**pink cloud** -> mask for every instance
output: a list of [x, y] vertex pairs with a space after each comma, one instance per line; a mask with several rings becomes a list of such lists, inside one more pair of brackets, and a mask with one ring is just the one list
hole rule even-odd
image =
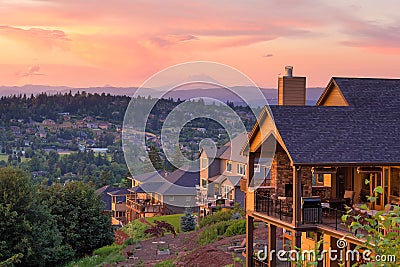
[[37, 28], [33, 28], [25, 29], [16, 27], [6, 26], [0, 26], [0, 31], [1, 35], [7, 38], [14, 39], [30, 45], [36, 45], [40, 47], [38, 48], [43, 48], [43, 46], [47, 48], [60, 47], [65, 47], [65, 42], [70, 41], [70, 40], [64, 31], [60, 30], [56, 30]]

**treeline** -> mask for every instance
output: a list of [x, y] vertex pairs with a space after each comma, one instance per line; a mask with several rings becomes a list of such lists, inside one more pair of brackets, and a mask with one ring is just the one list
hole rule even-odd
[[79, 115], [89, 115], [94, 117], [98, 117], [111, 122], [122, 122], [125, 111], [130, 99], [128, 96], [119, 96], [107, 94], [87, 94], [85, 91], [74, 94], [70, 93], [50, 95], [43, 93], [29, 96], [23, 95], [4, 96], [0, 98], [0, 122], [7, 123], [12, 119], [23, 119], [27, 121], [31, 119], [35, 121], [41, 121], [44, 119], [51, 119], [56, 120], [60, 117], [58, 113], [67, 113]]
[[22, 162], [18, 156], [10, 156], [7, 163], [0, 163], [0, 166], [11, 165], [20, 167], [24, 170], [33, 174], [37, 183], [41, 183], [45, 181], [50, 184], [56, 181], [63, 183], [71, 180], [82, 181], [93, 184], [97, 188], [102, 186], [111, 184], [118, 185], [122, 182], [125, 177], [129, 176], [129, 172], [124, 159], [123, 152], [119, 150], [114, 151], [109, 154], [96, 154], [92, 151], [86, 151], [68, 154], [69, 155], [60, 155], [54, 151], [46, 152], [41, 150], [33, 152], [33, 156], [27, 161]]
[[37, 186], [32, 183], [29, 175], [20, 169], [9, 167], [0, 169], [0, 266], [61, 266], [73, 259], [88, 255], [95, 249], [113, 243], [113, 234], [110, 217], [103, 213], [103, 203], [92, 187], [82, 182], [71, 182], [64, 185], [56, 183], [51, 186]]

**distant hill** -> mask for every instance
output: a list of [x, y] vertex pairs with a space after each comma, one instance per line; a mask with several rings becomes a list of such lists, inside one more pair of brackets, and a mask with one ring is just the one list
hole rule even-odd
[[[38, 94], [44, 92], [48, 94], [65, 93], [72, 92], [73, 94], [84, 91], [88, 93], [102, 93], [114, 95], [120, 95], [133, 96], [138, 89], [135, 87], [114, 87], [110, 86], [100, 87], [96, 87], [76, 88], [64, 86], [32, 85], [26, 85], [22, 86], [0, 86], [0, 95], [3, 96], [18, 94]], [[228, 101], [238, 104], [243, 103], [234, 93], [222, 88], [195, 88], [191, 87], [190, 89], [174, 90], [165, 95], [166, 98], [170, 97], [174, 99], [180, 98], [182, 100], [200, 97], [207, 97], [220, 100], [224, 102]], [[307, 92], [306, 97], [308, 106], [316, 103], [324, 88], [320, 88], [307, 88]], [[231, 88], [240, 95], [245, 95], [249, 98], [249, 102], [253, 105], [258, 106], [265, 103], [256, 96], [249, 96], [247, 87], [238, 87]], [[277, 89], [267, 88], [261, 88], [261, 90], [270, 105], [277, 104]], [[145, 92], [141, 96], [155, 96], [159, 95], [159, 91], [154, 89], [141, 89]]]

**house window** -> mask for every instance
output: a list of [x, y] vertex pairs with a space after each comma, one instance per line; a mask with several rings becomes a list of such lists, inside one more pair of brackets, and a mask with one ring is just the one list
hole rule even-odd
[[227, 163], [226, 171], [228, 172], [232, 172], [232, 163], [233, 162], [229, 161]]
[[186, 202], [190, 202], [191, 200], [191, 196], [186, 196]]
[[261, 171], [260, 164], [254, 164], [254, 171], [255, 173], [259, 173]]
[[237, 167], [237, 173], [243, 175], [245, 175], [245, 165], [243, 164], [238, 164]]
[[201, 169], [203, 169], [207, 168], [207, 158], [202, 158], [201, 161]]
[[174, 196], [169, 196], [169, 201], [173, 202], [174, 200]]
[[331, 174], [320, 174], [322, 173], [317, 174], [313, 173], [312, 176], [312, 185], [315, 186], [322, 186], [331, 187]]
[[233, 187], [229, 186], [224, 186], [224, 191], [223, 189], [224, 196], [227, 200], [228, 199], [232, 200], [233, 199], [232, 190], [233, 192]]
[[201, 179], [202, 185], [203, 188], [207, 188], [207, 180], [205, 179]]

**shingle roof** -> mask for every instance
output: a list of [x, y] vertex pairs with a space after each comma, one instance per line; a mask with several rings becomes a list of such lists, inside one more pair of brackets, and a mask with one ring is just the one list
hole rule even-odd
[[400, 163], [400, 80], [350, 78], [334, 78], [350, 106], [346, 107], [302, 106], [270, 106], [277, 129], [294, 162], [299, 164], [306, 163]]
[[233, 162], [247, 163], [247, 158], [241, 154], [241, 150], [242, 148], [245, 144], [248, 139], [248, 134], [246, 133], [241, 133], [234, 138], [229, 142], [222, 147], [217, 150], [216, 157], [217, 158], [225, 159], [235, 161]]
[[144, 174], [139, 176], [143, 184], [133, 188], [129, 189], [129, 191], [139, 193], [145, 192], [150, 193], [154, 192], [159, 194], [166, 195], [196, 195], [195, 185], [199, 185], [199, 180], [200, 174], [198, 171], [194, 172], [179, 169], [169, 174], [166, 176], [164, 176], [164, 172], [154, 172], [150, 174]]
[[400, 79], [390, 79], [368, 78], [349, 78], [333, 77], [334, 82], [337, 84], [350, 106], [363, 108], [366, 105], [376, 105], [380, 106], [387, 105], [391, 105], [395, 103], [399, 104], [400, 88]]
[[[100, 188], [95, 191], [101, 198], [105, 206], [104, 205], [104, 210], [110, 211], [111, 209], [111, 195], [108, 193], [112, 192], [116, 192], [124, 188], [113, 187], [109, 185], [107, 185]], [[120, 196], [122, 197], [117, 197], [117, 201], [125, 201], [125, 197], [124, 197]]]

